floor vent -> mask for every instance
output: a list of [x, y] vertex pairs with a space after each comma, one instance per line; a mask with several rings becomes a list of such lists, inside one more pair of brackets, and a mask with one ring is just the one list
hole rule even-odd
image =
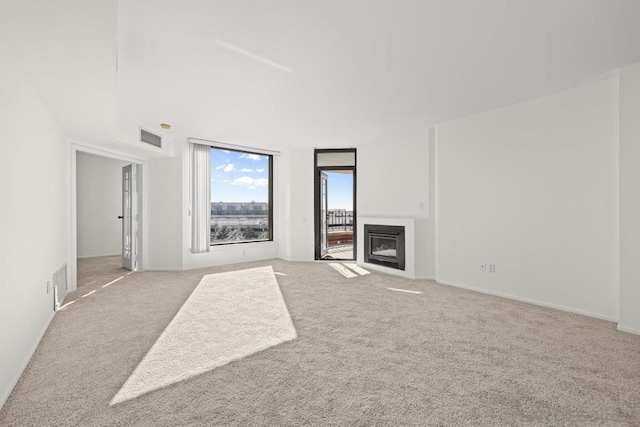
[[54, 294], [54, 306], [55, 310], [58, 310], [67, 293], [67, 277], [67, 264], [65, 263], [59, 270], [55, 272], [53, 276]]
[[147, 144], [160, 148], [162, 148], [162, 137], [153, 133], [147, 131], [143, 129], [140, 129], [140, 141]]

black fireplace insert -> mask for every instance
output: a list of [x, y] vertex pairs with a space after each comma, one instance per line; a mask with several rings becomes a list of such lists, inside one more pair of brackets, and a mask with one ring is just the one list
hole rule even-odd
[[380, 265], [401, 270], [405, 270], [405, 233], [404, 226], [392, 226], [386, 225], [364, 224], [364, 262]]

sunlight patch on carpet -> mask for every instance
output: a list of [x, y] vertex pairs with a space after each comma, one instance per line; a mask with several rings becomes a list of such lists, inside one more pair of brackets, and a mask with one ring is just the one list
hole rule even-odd
[[116, 282], [117, 282], [125, 277], [126, 276], [122, 276], [102, 286], [102, 288], [103, 288], [107, 287]]
[[203, 373], [271, 347], [296, 338], [297, 334], [271, 266], [204, 276], [200, 283], [113, 399], [111, 406]]
[[72, 301], [71, 301], [61, 306], [58, 310], [59, 311], [64, 309], [77, 301], [74, 300]]
[[345, 267], [341, 264], [337, 263], [329, 263], [329, 266], [333, 268], [347, 278], [353, 278], [359, 276], [353, 272]]
[[415, 291], [411, 290], [394, 288], [386, 288], [389, 290], [399, 292], [414, 294], [423, 294], [423, 292], [419, 291]]
[[330, 268], [331, 267], [347, 278], [354, 278], [356, 277], [370, 274], [370, 272], [364, 269], [353, 263], [329, 263]]
[[96, 290], [94, 290], [86, 294], [81, 296], [81, 298], [83, 298], [87, 297], [96, 292], [98, 291]]
[[370, 272], [361, 267], [356, 264], [347, 263], [343, 263], [343, 265], [347, 267], [360, 275], [366, 275], [370, 274]]

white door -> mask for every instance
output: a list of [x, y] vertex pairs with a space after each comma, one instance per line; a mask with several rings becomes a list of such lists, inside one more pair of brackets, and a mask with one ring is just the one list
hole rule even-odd
[[134, 241], [133, 218], [133, 184], [134, 180], [133, 173], [133, 165], [126, 165], [122, 171], [122, 215], [119, 217], [122, 221], [122, 266], [127, 269], [134, 270]]
[[329, 239], [328, 230], [328, 175], [321, 171], [321, 179], [320, 224], [320, 233], [321, 237], [320, 242], [321, 256], [323, 257], [328, 254], [329, 244], [328, 237]]

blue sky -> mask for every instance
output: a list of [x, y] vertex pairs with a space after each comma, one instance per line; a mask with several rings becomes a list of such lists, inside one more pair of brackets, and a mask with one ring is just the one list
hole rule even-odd
[[268, 187], [269, 174], [268, 167], [269, 163], [268, 156], [253, 154], [242, 153], [234, 151], [212, 148], [211, 153], [211, 202], [218, 202], [268, 202]]
[[325, 171], [328, 177], [328, 201], [329, 209], [340, 209], [353, 210], [353, 177], [352, 173], [345, 174], [328, 171]]
[[[243, 153], [215, 148], [211, 148], [211, 202], [268, 202], [268, 181], [269, 177], [268, 166], [268, 156]], [[352, 195], [353, 187], [353, 175], [326, 171], [329, 178], [329, 209], [353, 209]]]

